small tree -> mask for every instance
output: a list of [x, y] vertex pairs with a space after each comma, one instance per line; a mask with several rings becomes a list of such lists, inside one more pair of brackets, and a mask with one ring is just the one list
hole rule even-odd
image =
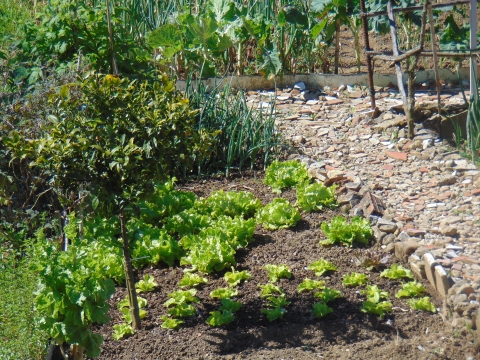
[[138, 329], [140, 325], [133, 275], [125, 224], [125, 209], [135, 201], [153, 190], [155, 182], [174, 172], [185, 171], [191, 166], [195, 157], [203, 156], [197, 135], [193, 128], [195, 111], [191, 109], [187, 100], [175, 91], [175, 83], [163, 75], [154, 81], [141, 81], [109, 75], [105, 76], [89, 73], [77, 83], [63, 86], [58, 95], [50, 100], [56, 110], [48, 118], [45, 135], [41, 138], [24, 142], [24, 149], [10, 149], [13, 153], [26, 154], [33, 160], [30, 165], [48, 170], [54, 175], [53, 180], [58, 189], [65, 194], [77, 194], [80, 185], [86, 185], [94, 195], [92, 203], [97, 210], [101, 209], [119, 216], [123, 245], [126, 280], [132, 314], [133, 326]]

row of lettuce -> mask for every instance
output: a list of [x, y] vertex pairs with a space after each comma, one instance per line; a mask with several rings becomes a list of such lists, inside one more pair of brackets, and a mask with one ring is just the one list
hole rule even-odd
[[[241, 304], [233, 300], [239, 293], [232, 288], [251, 276], [245, 271], [235, 271], [237, 249], [246, 247], [253, 239], [257, 225], [271, 231], [294, 226], [301, 218], [299, 210], [312, 211], [336, 207], [335, 187], [328, 188], [319, 183], [312, 183], [305, 164], [295, 161], [275, 162], [266, 170], [265, 183], [278, 193], [290, 187], [296, 187], [297, 201], [294, 207], [288, 200], [279, 197], [264, 206], [253, 194], [245, 191], [216, 191], [207, 198], [198, 198], [191, 192], [175, 190], [174, 179], [157, 186], [153, 195], [131, 206], [140, 210], [138, 216], [131, 216], [126, 225], [133, 266], [137, 269], [162, 262], [169, 266], [179, 263], [187, 271], [179, 286], [192, 287], [187, 290], [179, 290], [169, 295], [170, 299], [166, 304], [168, 316], [163, 317], [163, 327], [176, 328], [181, 324], [183, 317], [193, 316], [196, 312], [191, 303], [197, 301], [194, 287], [208, 281], [200, 275], [233, 269], [224, 276], [230, 288], [218, 289], [210, 295], [222, 301], [219, 310], [212, 312], [207, 321], [212, 326], [224, 325], [232, 321]], [[67, 251], [59, 251], [59, 244], [47, 239], [41, 230], [37, 234], [36, 265], [42, 281], [35, 305], [42, 315], [39, 323], [58, 344], [66, 343], [82, 345], [89, 357], [98, 357], [103, 337], [91, 331], [92, 324], [104, 324], [109, 322], [107, 301], [115, 291], [115, 282], [121, 285], [126, 277], [117, 217], [105, 218], [98, 216], [81, 218], [72, 213], [65, 228], [65, 235], [72, 242]], [[356, 242], [367, 244], [373, 233], [368, 220], [356, 217], [349, 222], [339, 215], [321, 226], [327, 238], [319, 243], [326, 245], [339, 244], [351, 246]], [[269, 271], [270, 284], [262, 285], [262, 296], [267, 303], [262, 311], [270, 321], [283, 317], [288, 302], [283, 291], [274, 284], [279, 278], [291, 276], [288, 266], [271, 264], [264, 267]], [[305, 279], [300, 291], [319, 289], [318, 297], [323, 300], [313, 306], [315, 317], [330, 312], [326, 304], [340, 295], [336, 290], [325, 287], [321, 280]], [[115, 325], [115, 339], [132, 333], [130, 303], [127, 299], [118, 305], [127, 323]], [[389, 308], [384, 302], [369, 302], [361, 309], [382, 315]], [[337, 270], [333, 264], [314, 262], [310, 267], [319, 277], [327, 270]], [[155, 289], [156, 282], [148, 276], [137, 284], [137, 292]], [[146, 300], [139, 297], [140, 317], [146, 316]]]
[[[178, 285], [180, 289], [168, 294], [168, 300], [163, 304], [167, 309], [167, 315], [161, 316], [162, 328], [171, 329], [178, 329], [184, 323], [184, 319], [195, 316], [198, 312], [193, 304], [202, 301], [196, 296], [198, 288], [208, 283], [208, 279], [196, 273], [186, 272]], [[212, 326], [225, 326], [235, 320], [235, 313], [242, 308], [242, 303], [233, 299], [239, 296], [239, 291], [236, 287], [243, 281], [248, 281], [253, 277], [248, 270], [237, 271], [232, 267], [231, 271], [226, 271], [223, 277], [228, 287], [220, 287], [210, 292], [209, 296], [221, 302], [218, 310], [212, 311], [205, 322]], [[290, 279], [292, 275], [290, 268], [286, 265], [278, 265], [268, 264], [263, 267], [268, 273], [269, 282], [263, 285], [258, 283], [260, 291], [259, 297], [264, 300], [264, 306], [261, 312], [271, 322], [279, 319], [283, 319], [287, 306], [291, 304], [282, 288], [277, 283], [281, 278]], [[353, 272], [342, 276], [342, 286], [349, 288], [354, 288], [365, 285], [364, 289], [359, 291], [361, 295], [365, 295], [365, 300], [360, 308], [361, 312], [373, 314], [382, 318], [388, 313], [393, 311], [393, 304], [389, 301], [390, 294], [386, 291], [382, 291], [376, 284], [370, 284], [369, 275]], [[426, 290], [422, 284], [413, 280], [413, 275], [411, 271], [397, 264], [393, 264], [390, 268], [384, 270], [379, 276], [393, 280], [412, 280], [401, 283], [401, 289], [395, 294], [395, 298], [409, 298], [406, 303], [414, 310], [429, 311], [434, 313], [438, 310], [426, 295]], [[299, 294], [314, 292], [314, 297], [320, 300], [312, 305], [311, 313], [314, 318], [322, 318], [335, 310], [328, 305], [335, 300], [343, 297], [342, 291], [326, 286], [325, 280], [305, 278], [298, 286], [297, 290]], [[128, 308], [128, 299], [123, 299], [117, 305], [126, 323], [113, 325], [113, 339], [118, 340], [126, 336], [135, 334], [131, 324], [131, 317]], [[323, 258], [309, 264], [307, 269], [314, 272], [316, 277], [321, 277], [325, 274], [338, 270], [337, 266]], [[144, 278], [136, 284], [137, 292], [154, 291], [158, 285], [152, 276], [147, 274]], [[140, 316], [143, 318], [147, 316], [146, 308], [149, 302], [144, 298], [139, 296], [139, 303], [141, 307]]]

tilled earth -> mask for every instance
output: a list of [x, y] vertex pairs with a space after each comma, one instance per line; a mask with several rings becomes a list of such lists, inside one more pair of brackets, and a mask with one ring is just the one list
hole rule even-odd
[[[354, 250], [342, 247], [322, 247], [318, 242], [325, 237], [320, 228], [321, 223], [336, 215], [336, 211], [329, 210], [319, 213], [302, 213], [302, 220], [293, 228], [270, 232], [258, 227], [253, 241], [249, 247], [237, 252], [237, 270], [247, 270], [252, 274], [252, 278], [238, 287], [239, 295], [236, 300], [244, 304], [236, 314], [236, 319], [227, 326], [215, 328], [204, 323], [210, 312], [218, 309], [220, 302], [210, 298], [209, 293], [214, 289], [227, 286], [222, 273], [207, 275], [209, 283], [198, 290], [197, 316], [186, 320], [180, 331], [161, 329], [160, 315], [166, 315], [166, 309], [162, 304], [168, 299], [167, 295], [178, 288], [178, 284], [183, 275], [183, 267], [167, 268], [163, 265], [144, 269], [136, 275], [139, 280], [146, 273], [154, 276], [160, 286], [153, 292], [141, 294], [148, 300], [148, 315], [142, 322], [142, 328], [131, 337], [117, 341], [112, 339], [113, 325], [123, 322], [115, 305], [127, 295], [125, 287], [118, 287], [111, 300], [110, 323], [94, 329], [105, 337], [100, 359], [214, 359], [218, 358], [237, 359], [311, 359], [315, 358], [332, 359], [458, 359], [475, 358], [477, 350], [471, 334], [465, 336], [455, 332], [445, 323], [441, 314], [411, 311], [405, 301], [396, 299], [394, 295], [400, 288], [400, 282], [380, 278], [378, 272], [370, 272], [356, 265]], [[344, 297], [329, 304], [334, 312], [321, 319], [314, 318], [309, 311], [316, 300], [312, 293], [298, 294], [296, 286], [306, 278], [316, 278], [314, 273], [306, 269], [307, 265], [321, 257], [332, 262], [340, 269], [322, 277], [327, 286], [343, 291]], [[262, 268], [266, 264], [285, 264], [290, 266], [293, 275], [291, 279], [281, 279], [278, 283], [285, 292], [290, 304], [283, 319], [270, 323], [260, 311], [266, 306], [264, 299], [260, 299], [258, 285], [268, 283], [267, 272]], [[360, 312], [360, 307], [365, 298], [359, 292], [362, 288], [344, 288], [341, 283], [342, 275], [353, 271], [367, 273], [372, 283], [389, 292], [395, 310], [383, 319]], [[208, 196], [215, 189], [250, 191], [266, 205], [276, 196], [260, 181], [264, 174], [258, 173], [228, 181], [215, 179], [192, 182], [179, 187], [193, 192], [199, 196]], [[280, 195], [295, 203], [295, 190], [289, 190]], [[442, 300], [433, 296], [432, 301], [441, 311]], [[425, 285], [431, 294], [436, 294], [426, 282]]]

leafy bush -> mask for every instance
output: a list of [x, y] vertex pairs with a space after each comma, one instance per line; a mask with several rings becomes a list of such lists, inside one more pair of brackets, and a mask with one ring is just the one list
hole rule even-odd
[[321, 277], [325, 272], [330, 271], [337, 271], [338, 269], [334, 264], [324, 259], [320, 259], [320, 260], [315, 261], [308, 265], [307, 269], [310, 270], [314, 271], [316, 276]]
[[396, 264], [392, 264], [390, 269], [385, 269], [380, 275], [381, 277], [385, 277], [390, 279], [395, 280], [406, 278], [408, 278], [413, 279], [414, 277], [412, 271], [408, 269], [403, 268], [403, 266], [401, 265]]
[[268, 276], [270, 280], [270, 282], [274, 283], [278, 281], [281, 278], [286, 278], [290, 279], [292, 275], [290, 270], [288, 266], [286, 265], [276, 265], [268, 264], [264, 266], [264, 269], [268, 271]]
[[272, 187], [272, 191], [276, 193], [281, 193], [284, 189], [299, 185], [303, 186], [310, 181], [311, 177], [308, 173], [307, 167], [305, 163], [294, 160], [282, 162], [276, 160], [265, 170], [265, 184]]
[[175, 85], [164, 76], [160, 76], [157, 81], [133, 81], [128, 78], [118, 78], [110, 75], [104, 76], [88, 73], [74, 85], [65, 85], [57, 96], [50, 99], [53, 112], [49, 117], [49, 123], [46, 124], [44, 137], [26, 142], [21, 148], [13, 147], [17, 142], [3, 137], [3, 141], [14, 155], [21, 156], [27, 154], [32, 160], [32, 165], [53, 172], [56, 184], [60, 184], [64, 191], [76, 191], [80, 183], [85, 182], [91, 183], [94, 189], [105, 192], [105, 198], [112, 198], [118, 201], [118, 197], [132, 198], [139, 197], [145, 191], [150, 192], [153, 188], [153, 181], [174, 173], [182, 173], [192, 167], [194, 159], [205, 154], [199, 147], [200, 139], [198, 134], [194, 129], [194, 111], [190, 108], [188, 101], [175, 91]]
[[324, 207], [331, 208], [335, 207], [337, 204], [335, 198], [335, 192], [336, 186], [329, 187], [325, 187], [322, 183], [314, 183], [309, 185], [301, 186], [297, 186], [297, 201], [296, 205], [300, 207], [303, 210], [309, 212], [322, 210]]
[[358, 217], [352, 217], [350, 225], [343, 216], [337, 216], [331, 219], [330, 223], [322, 223], [321, 227], [328, 239], [319, 242], [323, 245], [332, 245], [338, 243], [352, 247], [354, 242], [358, 242], [364, 244], [368, 244], [368, 240], [373, 236], [373, 231], [368, 220]]
[[352, 287], [362, 285], [366, 283], [369, 279], [367, 275], [353, 272], [349, 274], [344, 274], [342, 278], [342, 285]]
[[271, 203], [267, 205], [263, 208], [258, 211], [256, 217], [258, 222], [266, 229], [271, 230], [275, 230], [295, 226], [297, 222], [301, 219], [301, 216], [297, 209], [290, 204], [288, 200], [280, 198], [275, 198]]
[[36, 307], [41, 314], [40, 325], [48, 334], [52, 338], [60, 345], [64, 342], [81, 345], [86, 351], [88, 357], [97, 357], [100, 353], [100, 346], [103, 340], [101, 335], [93, 333], [90, 328], [94, 323], [103, 324], [109, 321], [107, 314], [109, 307], [107, 301], [115, 291], [113, 280], [105, 278], [103, 273], [98, 273], [82, 263], [87, 254], [74, 246], [70, 246], [68, 251], [58, 252], [55, 244], [39, 235], [38, 248], [36, 252], [37, 266], [41, 286], [35, 301]]

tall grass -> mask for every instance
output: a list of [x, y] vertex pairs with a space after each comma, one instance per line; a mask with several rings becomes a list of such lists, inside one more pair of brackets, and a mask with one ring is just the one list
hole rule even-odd
[[478, 90], [479, 84], [477, 79], [475, 79], [475, 92], [470, 94], [470, 101], [467, 100], [459, 74], [458, 74], [461, 90], [465, 103], [468, 104], [468, 112], [466, 122], [466, 139], [465, 143], [467, 156], [469, 156], [474, 164], [480, 164], [480, 94]]
[[45, 333], [38, 328], [37, 315], [34, 305], [35, 293], [38, 282], [38, 276], [32, 269], [32, 265], [35, 261], [30, 246], [24, 247], [23, 255], [15, 255], [4, 247], [2, 235], [0, 233], [0, 325], [0, 359], [4, 360], [31, 359], [43, 359], [45, 356], [48, 339]]
[[211, 89], [207, 88], [202, 81], [194, 81], [190, 74], [187, 79], [186, 94], [190, 101], [192, 107], [199, 110], [197, 117], [197, 127], [199, 131], [217, 132], [217, 141], [213, 144], [212, 157], [208, 160], [198, 164], [198, 172], [224, 171], [227, 177], [233, 168], [242, 171], [246, 166], [252, 168], [256, 165], [265, 167], [277, 153], [277, 148], [279, 144], [279, 134], [276, 128], [273, 105], [263, 109], [254, 109], [247, 101], [245, 93], [241, 90], [236, 93], [229, 83], [221, 89], [217, 86]]

